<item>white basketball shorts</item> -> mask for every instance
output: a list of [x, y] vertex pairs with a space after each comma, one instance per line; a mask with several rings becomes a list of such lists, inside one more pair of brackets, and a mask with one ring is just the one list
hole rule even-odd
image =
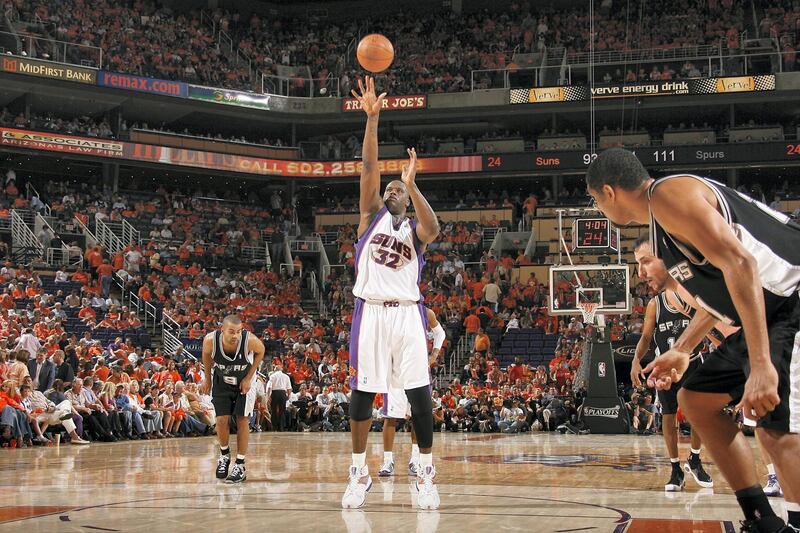
[[350, 344], [350, 389], [378, 393], [388, 393], [392, 387], [402, 391], [430, 385], [426, 334], [427, 328], [427, 317], [424, 304], [415, 302], [400, 302], [394, 301], [380, 302], [366, 301], [356, 298], [352, 322]]
[[390, 387], [389, 392], [383, 394], [383, 404], [379, 412], [383, 418], [403, 419], [411, 416], [411, 408], [406, 395], [405, 390], [400, 388]]

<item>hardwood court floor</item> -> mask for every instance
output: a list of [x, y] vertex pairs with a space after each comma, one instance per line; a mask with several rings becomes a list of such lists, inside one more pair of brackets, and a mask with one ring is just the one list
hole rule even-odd
[[[411, 448], [408, 433], [398, 433], [395, 447], [396, 475], [383, 480], [377, 476], [381, 452], [381, 434], [371, 434], [367, 457], [374, 483], [363, 510], [342, 512], [340, 505], [349, 459], [350, 434], [335, 433], [264, 433], [251, 435], [247, 482], [242, 485], [226, 485], [213, 478], [217, 451], [213, 438], [178, 439], [1, 451], [0, 531], [49, 532], [175, 532], [179, 531], [302, 532], [346, 531], [352, 533], [408, 531], [429, 532], [519, 531], [538, 532], [730, 532], [741, 517], [736, 501], [708, 457], [707, 466], [717, 487], [700, 490], [689, 477], [684, 493], [666, 494], [662, 491], [670, 470], [660, 436], [567, 436], [539, 433], [518, 435], [436, 434], [434, 443], [441, 503], [439, 512], [418, 512], [406, 465]], [[681, 457], [686, 458], [688, 444], [681, 443]], [[782, 498], [772, 502], [782, 514]]]

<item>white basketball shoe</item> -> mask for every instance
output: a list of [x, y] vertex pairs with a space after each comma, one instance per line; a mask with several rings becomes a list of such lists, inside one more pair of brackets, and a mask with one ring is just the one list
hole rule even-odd
[[354, 465], [350, 466], [348, 484], [345, 492], [342, 498], [342, 508], [347, 509], [356, 509], [364, 506], [367, 492], [372, 488], [372, 480], [369, 474], [368, 466], [366, 465], [360, 468]]

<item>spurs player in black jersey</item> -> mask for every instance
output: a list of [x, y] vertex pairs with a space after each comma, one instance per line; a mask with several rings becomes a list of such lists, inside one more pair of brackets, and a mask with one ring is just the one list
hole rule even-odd
[[[800, 530], [800, 401], [800, 347], [800, 227], [785, 216], [721, 184], [694, 175], [678, 174], [654, 181], [633, 153], [622, 149], [610, 149], [602, 152], [587, 170], [587, 187], [600, 210], [616, 224], [649, 223], [654, 255], [663, 260], [670, 275], [691, 293], [701, 307], [673, 348], [648, 365], [649, 383], [665, 390], [680, 379], [690, 363], [691, 351], [718, 321], [742, 328], [727, 338], [686, 381], [678, 394], [679, 402], [735, 494], [745, 516], [743, 531], [771, 532]], [[723, 409], [733, 401], [748, 419], [758, 420], [759, 440], [773, 459], [784, 491], [789, 515], [789, 527], [774, 512], [758, 482], [753, 455], [747, 441]]]
[[[256, 373], [266, 352], [263, 343], [254, 335], [243, 329], [243, 324], [237, 315], [228, 315], [224, 319], [220, 329], [206, 335], [203, 342], [204, 381], [201, 386], [201, 393], [206, 394], [211, 393], [216, 415], [216, 429], [220, 450], [216, 473], [217, 479], [224, 479], [228, 483], [240, 483], [246, 480], [245, 458], [249, 440], [249, 418], [253, 412], [256, 396]], [[237, 433], [237, 456], [233, 468], [229, 470], [231, 456], [229, 448], [229, 416], [235, 416]]]
[[[642, 386], [642, 370], [641, 361], [654, 342], [656, 358], [669, 350], [687, 326], [695, 311], [690, 302], [694, 302], [668, 274], [662, 262], [652, 255], [648, 236], [638, 237], [634, 244], [634, 253], [638, 266], [638, 274], [657, 294], [647, 305], [641, 336], [636, 348], [630, 376], [633, 383], [637, 388]], [[670, 389], [657, 391], [663, 417], [662, 431], [672, 468], [670, 479], [665, 485], [665, 492], [681, 491], [684, 486], [684, 471], [680, 465], [676, 416], [678, 405], [678, 392], [684, 381], [702, 362], [702, 357], [696, 349], [692, 355], [692, 362], [680, 382], [674, 383]], [[697, 484], [704, 488], [713, 488], [713, 481], [703, 467], [700, 457], [701, 439], [697, 431], [692, 431], [690, 454], [685, 468], [693, 477]], [[682, 298], [678, 291], [685, 293]]]

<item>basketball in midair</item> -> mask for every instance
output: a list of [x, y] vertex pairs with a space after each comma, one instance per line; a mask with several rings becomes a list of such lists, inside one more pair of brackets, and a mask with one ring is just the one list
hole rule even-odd
[[357, 56], [359, 64], [366, 70], [375, 73], [379, 73], [387, 69], [391, 64], [394, 58], [394, 49], [392, 43], [384, 36], [380, 34], [370, 34], [361, 39], [357, 48]]

